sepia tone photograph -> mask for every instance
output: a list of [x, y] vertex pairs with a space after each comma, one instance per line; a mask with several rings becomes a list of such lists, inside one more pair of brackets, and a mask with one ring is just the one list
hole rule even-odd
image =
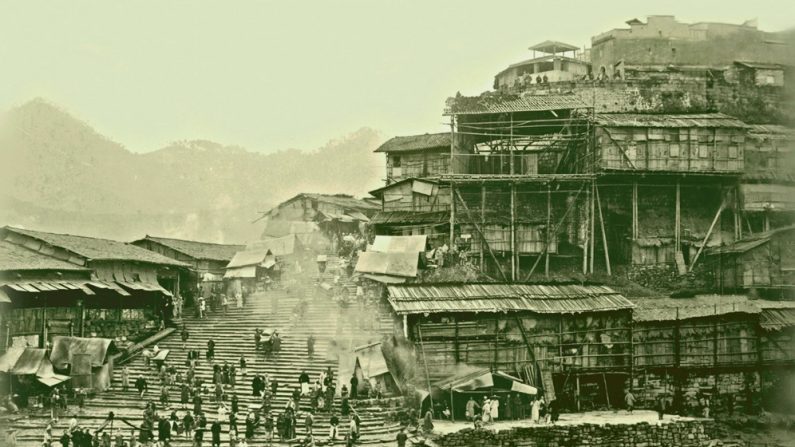
[[786, 0], [558, 1], [276, 0], [0, 1], [0, 447], [581, 447], [795, 447], [795, 3]]

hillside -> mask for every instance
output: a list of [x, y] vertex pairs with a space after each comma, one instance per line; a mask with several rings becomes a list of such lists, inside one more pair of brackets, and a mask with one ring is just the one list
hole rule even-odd
[[180, 141], [147, 153], [132, 153], [122, 145], [102, 135], [87, 124], [46, 101], [37, 99], [5, 113], [0, 120], [0, 155], [6, 168], [0, 179], [0, 224], [19, 225], [37, 229], [95, 235], [126, 240], [149, 234], [227, 242], [242, 242], [257, 238], [262, 229], [251, 222], [258, 217], [257, 213], [299, 192], [336, 192], [360, 196], [378, 185], [382, 174], [383, 158], [372, 152], [383, 139], [375, 130], [364, 128], [335, 140], [314, 151], [286, 150], [264, 154], [205, 140]]

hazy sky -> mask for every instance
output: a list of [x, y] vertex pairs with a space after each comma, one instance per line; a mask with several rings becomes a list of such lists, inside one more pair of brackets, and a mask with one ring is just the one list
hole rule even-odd
[[795, 25], [795, 2], [763, 0], [603, 1], [360, 1], [109, 1], [0, 1], [0, 109], [6, 109], [39, 95], [55, 102], [134, 151], [152, 151], [174, 140], [204, 138], [266, 152], [291, 147], [313, 150], [329, 140], [368, 125], [389, 136], [442, 130], [444, 100], [457, 92], [474, 95], [490, 88], [495, 74], [509, 64], [529, 57], [528, 45], [549, 39], [590, 46], [591, 36], [650, 14], [674, 14], [681, 21], [720, 21], [738, 23], [758, 16], [760, 29], [776, 31]]

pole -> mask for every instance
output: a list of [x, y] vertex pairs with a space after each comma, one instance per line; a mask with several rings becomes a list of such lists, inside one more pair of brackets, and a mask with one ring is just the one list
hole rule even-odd
[[591, 188], [590, 203], [590, 215], [589, 242], [590, 246], [589, 265], [589, 270], [592, 275], [594, 271], [595, 245], [595, 187], [596, 181], [592, 180]]
[[678, 253], [681, 251], [681, 192], [680, 181], [678, 178], [676, 182], [675, 197], [675, 252]]
[[549, 278], [549, 269], [550, 261], [549, 248], [551, 241], [551, 184], [547, 184], [547, 210], [546, 233], [546, 244], [545, 267], [545, 276]]
[[632, 197], [632, 236], [633, 242], [639, 237], [638, 212], [638, 186], [637, 182], [633, 182]]
[[[486, 192], [485, 185], [481, 184], [481, 206], [480, 213], [481, 227], [485, 227], [485, 212]], [[482, 234], [480, 238], [481, 243], [480, 256], [480, 268], [481, 272], [484, 272], [485, 250], [485, 242]]]
[[[422, 355], [426, 378], [428, 389], [428, 396], [430, 404], [431, 412], [433, 409], [433, 399], [431, 393], [431, 386], [429, 374], [427, 365], [427, 361], [425, 353], [422, 335], [421, 324], [417, 323], [417, 329], [420, 343], [421, 353]], [[420, 402], [420, 406], [422, 405]]]
[[691, 273], [693, 269], [709, 239], [715, 226], [719, 219], [724, 208], [724, 203], [722, 202], [711, 224], [705, 237], [690, 266], [689, 270]]
[[516, 236], [515, 213], [515, 184], [511, 183], [510, 188], [510, 224], [511, 264], [511, 280], [516, 282], [517, 276], [517, 270], [516, 259], [517, 255], [516, 246]]
[[513, 175], [515, 174], [513, 150], [514, 148], [513, 135], [513, 113], [510, 113], [510, 123], [509, 152], [510, 174]]
[[608, 244], [606, 236], [605, 226], [599, 192], [598, 188], [595, 188], [595, 193], [600, 223], [601, 233], [603, 245], [606, 268], [607, 273], [610, 277], [612, 275], [611, 270], [611, 266], [609, 254]]
[[455, 235], [455, 220], [456, 216], [455, 195], [455, 184], [451, 181], [450, 185], [451, 195], [450, 207], [449, 236], [449, 244], [451, 248], [453, 247]]
[[[584, 235], [583, 244], [582, 274], [587, 274], [588, 268], [588, 253], [590, 244], [589, 243], [588, 237], [589, 219], [590, 209], [586, 208], [585, 218], [585, 222], [583, 230]], [[585, 202], [587, 208], [590, 203], [590, 189], [586, 189], [586, 200]]]

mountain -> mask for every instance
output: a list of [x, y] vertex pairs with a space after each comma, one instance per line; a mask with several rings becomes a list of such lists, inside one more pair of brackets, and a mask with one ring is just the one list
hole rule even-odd
[[378, 186], [383, 173], [383, 158], [372, 152], [384, 138], [375, 130], [364, 128], [329, 142], [318, 150], [306, 151], [292, 149], [263, 154], [206, 140], [179, 141], [148, 153], [133, 153], [58, 107], [37, 98], [0, 116], [0, 158], [6, 168], [0, 178], [0, 223], [44, 230], [82, 234], [128, 240], [148, 234], [224, 242], [243, 242], [256, 239], [261, 232], [260, 225], [252, 223], [262, 211], [300, 192], [323, 192], [344, 193], [360, 196]]

